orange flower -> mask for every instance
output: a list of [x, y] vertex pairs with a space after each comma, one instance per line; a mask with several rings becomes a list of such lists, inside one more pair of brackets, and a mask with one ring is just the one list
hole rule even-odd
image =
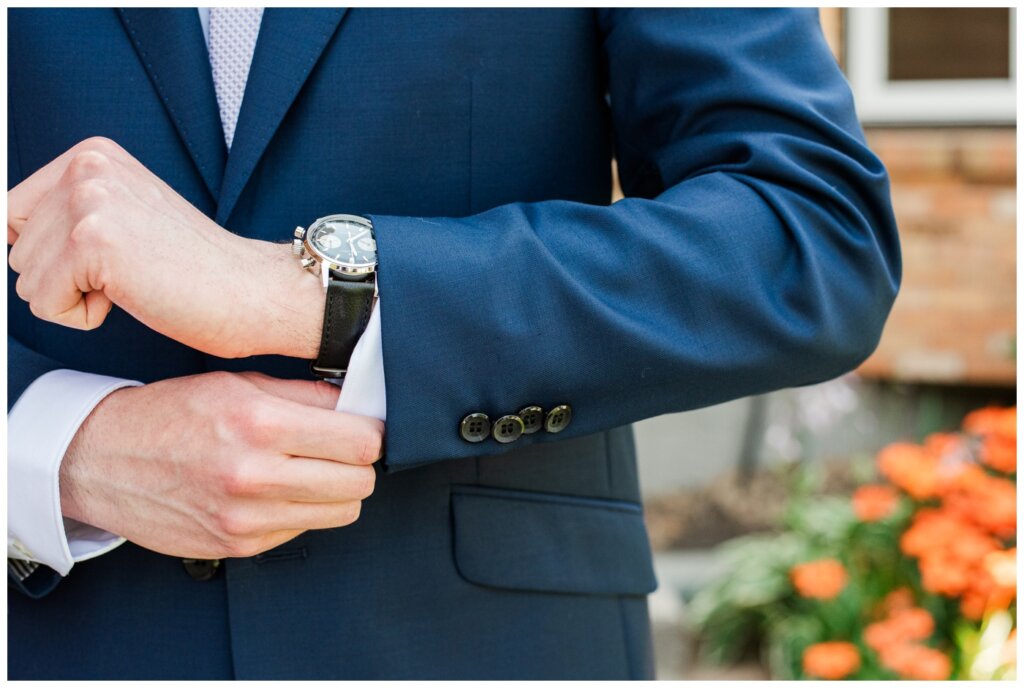
[[941, 486], [939, 467], [939, 458], [918, 445], [907, 443], [895, 443], [881, 450], [877, 456], [878, 469], [888, 480], [918, 501], [939, 495]]
[[896, 611], [888, 621], [894, 628], [901, 639], [905, 641], [910, 640], [916, 641], [928, 639], [934, 631], [934, 619], [928, 611], [922, 608], [915, 607], [907, 609]]
[[955, 454], [964, 449], [964, 441], [961, 435], [954, 433], [937, 432], [931, 434], [926, 437], [923, 443], [923, 447], [926, 452], [938, 459], [942, 459]]
[[965, 520], [972, 522], [986, 531], [1000, 537], [1010, 537], [1016, 533], [1016, 484], [1010, 480], [992, 476], [976, 465], [963, 467], [950, 482], [944, 501], [944, 506]]
[[961, 598], [960, 603], [960, 610], [962, 615], [967, 619], [971, 621], [979, 621], [984, 617], [987, 606], [987, 599], [984, 593], [979, 592], [976, 590], [970, 589], [965, 592]]
[[1015, 473], [1017, 465], [1017, 455], [1016, 440], [997, 435], [986, 437], [982, 444], [980, 450], [980, 457], [982, 462], [991, 468], [1004, 473]]
[[969, 433], [981, 436], [988, 436], [993, 435], [1002, 437], [1016, 442], [1016, 407], [1005, 408], [993, 407], [987, 407], [968, 413], [963, 422], [963, 429]]
[[898, 644], [889, 647], [879, 653], [881, 664], [888, 669], [898, 674], [901, 678], [913, 680], [943, 680], [949, 678], [952, 670], [952, 663], [949, 657], [938, 650], [920, 644]]
[[795, 565], [790, 572], [791, 579], [798, 593], [805, 598], [829, 600], [838, 596], [845, 586], [847, 581], [847, 575], [845, 569], [841, 563], [834, 559], [824, 559]]
[[957, 535], [965, 529], [972, 527], [960, 515], [946, 510], [934, 509], [922, 509], [916, 513], [909, 528], [902, 535], [900, 541], [900, 548], [906, 555], [919, 557], [929, 552], [944, 548], [951, 536]]
[[926, 591], [950, 597], [954, 597], [963, 593], [969, 586], [971, 582], [971, 568], [969, 564], [950, 556], [948, 552], [942, 551], [934, 553], [929, 553], [919, 559], [919, 567], [921, 571], [922, 585]]
[[991, 611], [1008, 608], [1016, 597], [1016, 548], [1004, 551], [994, 551], [986, 555], [972, 577], [968, 588], [964, 592], [961, 601], [961, 612], [969, 619], [978, 621]]
[[858, 519], [865, 522], [871, 522], [885, 519], [894, 512], [898, 504], [899, 496], [894, 488], [884, 485], [867, 485], [857, 488], [852, 497], [853, 510]]
[[885, 652], [887, 648], [894, 646], [927, 639], [934, 631], [934, 620], [931, 614], [923, 608], [913, 607], [896, 610], [889, 618], [869, 624], [865, 629], [864, 634], [865, 645], [879, 653]]
[[889, 615], [896, 611], [910, 608], [914, 606], [914, 595], [910, 588], [906, 587], [902, 587], [892, 591], [886, 595], [882, 603], [882, 607], [885, 613]]
[[803, 667], [804, 673], [811, 677], [828, 680], [837, 680], [845, 678], [856, 672], [860, 668], [861, 662], [859, 652], [856, 646], [848, 642], [834, 641], [817, 643], [807, 647], [803, 654]]

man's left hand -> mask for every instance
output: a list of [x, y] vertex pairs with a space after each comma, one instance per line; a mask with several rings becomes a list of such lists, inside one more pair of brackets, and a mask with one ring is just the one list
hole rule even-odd
[[325, 297], [320, 281], [300, 268], [288, 245], [245, 239], [218, 226], [118, 145], [106, 139], [96, 138], [79, 143], [8, 192], [8, 220], [9, 266], [20, 275], [15, 290], [38, 318], [78, 329], [96, 329], [115, 304], [152, 329], [196, 349], [221, 357], [239, 357], [269, 353], [314, 359], [319, 345]]

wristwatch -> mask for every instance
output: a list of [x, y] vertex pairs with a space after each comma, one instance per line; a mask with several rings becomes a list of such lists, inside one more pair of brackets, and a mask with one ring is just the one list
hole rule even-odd
[[365, 329], [377, 296], [376, 269], [377, 265], [376, 246], [371, 220], [355, 215], [337, 214], [319, 218], [306, 229], [300, 226], [294, 231], [293, 253], [301, 259], [301, 266], [320, 276], [326, 293], [326, 302], [321, 343], [318, 356], [311, 364], [312, 373], [322, 378], [344, 378], [355, 344]]

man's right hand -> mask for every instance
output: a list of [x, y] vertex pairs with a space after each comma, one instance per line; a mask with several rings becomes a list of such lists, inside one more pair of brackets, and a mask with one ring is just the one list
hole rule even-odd
[[339, 389], [330, 383], [275, 379], [261, 374], [213, 372], [118, 390], [106, 397], [82, 424], [66, 452], [60, 471], [61, 506], [64, 516], [110, 531], [146, 548], [169, 555], [205, 559], [252, 556], [294, 538], [305, 530], [351, 525], [360, 513], [361, 501], [371, 494], [376, 479], [372, 464], [382, 456], [383, 425], [379, 420], [334, 411]]

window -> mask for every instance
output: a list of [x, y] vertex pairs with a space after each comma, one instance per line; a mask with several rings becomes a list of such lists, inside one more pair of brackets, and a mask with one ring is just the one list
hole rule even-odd
[[1014, 123], [1016, 118], [1014, 25], [1016, 12], [1008, 8], [910, 8], [876, 9], [860, 8], [847, 10], [846, 56], [847, 72], [856, 96], [860, 117], [868, 124], [902, 123], [949, 124]]

